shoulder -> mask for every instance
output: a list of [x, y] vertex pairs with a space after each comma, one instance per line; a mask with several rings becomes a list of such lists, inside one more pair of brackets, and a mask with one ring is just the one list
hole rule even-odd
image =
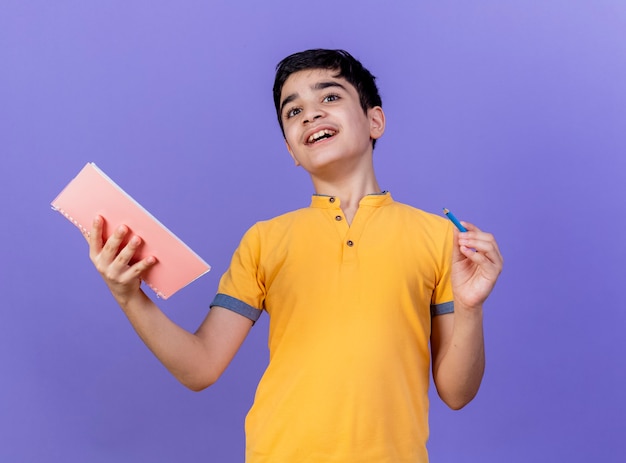
[[441, 216], [434, 214], [404, 203], [394, 201], [387, 206], [388, 212], [392, 214], [401, 220], [406, 220], [427, 228], [431, 228], [434, 230], [445, 230], [449, 228], [450, 224], [450, 221]]
[[311, 208], [300, 208], [302, 209], [293, 210], [266, 220], [259, 221], [255, 223], [253, 227], [255, 227], [261, 230], [266, 230], [274, 228], [279, 228], [289, 226], [295, 222], [304, 218], [311, 213]]
[[309, 218], [312, 214], [311, 208], [302, 208], [296, 210], [287, 212], [269, 219], [258, 221], [249, 228], [244, 236], [244, 239], [251, 236], [255, 236], [259, 239], [266, 239], [269, 237], [282, 235], [292, 230], [296, 224], [309, 220]]
[[238, 251], [258, 256], [262, 249], [273, 242], [282, 239], [292, 230], [294, 221], [297, 221], [302, 214], [303, 209], [300, 209], [282, 214], [272, 218], [258, 221], [248, 228], [244, 233], [240, 240], [238, 247]]
[[448, 219], [430, 212], [402, 203], [395, 201], [384, 208], [389, 210], [380, 216], [382, 225], [384, 225], [390, 234], [395, 236], [395, 240], [405, 238], [420, 249], [431, 249], [434, 253], [438, 255], [452, 243], [453, 227], [451, 223]]

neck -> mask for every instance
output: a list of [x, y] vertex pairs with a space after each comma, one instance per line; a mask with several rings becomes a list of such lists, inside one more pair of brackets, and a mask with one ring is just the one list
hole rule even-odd
[[373, 169], [368, 176], [357, 175], [329, 182], [322, 179], [312, 177], [313, 182], [316, 193], [325, 195], [334, 196], [340, 199], [341, 208], [348, 223], [351, 224], [359, 205], [360, 201], [365, 195], [382, 192], [375, 177]]

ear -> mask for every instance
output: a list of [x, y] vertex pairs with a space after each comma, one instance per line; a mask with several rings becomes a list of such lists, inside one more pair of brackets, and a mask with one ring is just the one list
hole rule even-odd
[[296, 166], [299, 166], [300, 164], [298, 160], [296, 158], [287, 140], [285, 138], [285, 143], [288, 151], [290, 155], [294, 161]]
[[385, 129], [385, 116], [382, 107], [378, 106], [368, 109], [368, 116], [370, 127], [370, 136], [372, 139], [376, 139], [380, 138], [383, 134]]

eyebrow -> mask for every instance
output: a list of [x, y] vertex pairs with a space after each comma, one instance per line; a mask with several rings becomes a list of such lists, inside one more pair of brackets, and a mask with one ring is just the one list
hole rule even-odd
[[[322, 81], [317, 83], [312, 86], [312, 90], [323, 90], [327, 88], [338, 87], [342, 89], [347, 91], [346, 87], [340, 83], [335, 81]], [[283, 99], [280, 106], [280, 113], [282, 114], [285, 106], [291, 102], [298, 98], [299, 94], [297, 93], [292, 93]]]

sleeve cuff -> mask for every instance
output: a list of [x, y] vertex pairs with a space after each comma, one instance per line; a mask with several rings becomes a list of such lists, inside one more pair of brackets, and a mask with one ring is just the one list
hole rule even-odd
[[253, 307], [235, 298], [218, 292], [210, 305], [211, 309], [214, 306], [219, 306], [239, 314], [253, 321], [253, 323], [257, 321], [263, 311]]
[[454, 301], [449, 301], [451, 302], [447, 302], [430, 306], [431, 316], [432, 317], [445, 314], [452, 313], [454, 312]]

